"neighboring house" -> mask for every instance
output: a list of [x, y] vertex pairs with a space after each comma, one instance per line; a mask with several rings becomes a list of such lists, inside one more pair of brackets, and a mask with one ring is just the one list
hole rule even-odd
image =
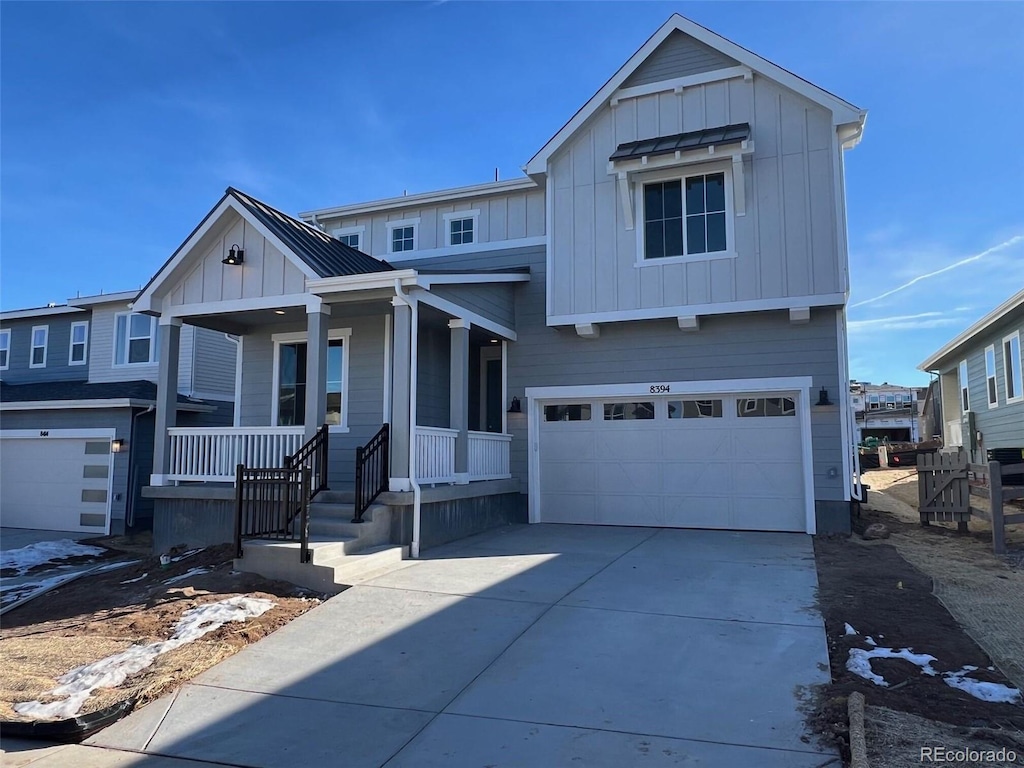
[[917, 442], [921, 440], [919, 421], [919, 398], [923, 398], [923, 389], [886, 384], [876, 385], [866, 382], [850, 382], [850, 401], [854, 414], [855, 440], [858, 444], [870, 436], [892, 442]]
[[[156, 397], [158, 327], [155, 318], [131, 312], [136, 291], [70, 299], [68, 304], [0, 313], [0, 516], [3, 526], [114, 534], [150, 526], [153, 504], [138, 493], [151, 474]], [[237, 344], [223, 335], [191, 328], [182, 342], [177, 390], [182, 423], [194, 425], [231, 424]]]
[[[507, 518], [546, 522], [820, 532], [848, 530], [853, 471], [845, 322], [848, 277], [843, 154], [861, 139], [866, 112], [676, 14], [528, 161], [523, 178], [310, 211], [296, 220], [231, 187], [143, 290], [135, 307], [160, 318], [162, 360], [175, 358], [183, 329], [194, 326], [238, 334], [241, 348], [235, 432], [176, 429], [173, 399], [159, 399], [153, 494], [168, 514], [199, 520], [195, 510], [220, 503], [224, 527], [233, 507], [232, 493], [172, 487], [180, 482], [232, 482], [236, 463], [258, 463], [237, 437], [263, 444], [278, 464], [322, 424], [329, 424], [331, 491], [352, 490], [356, 452], [387, 422], [391, 427], [390, 502], [403, 511], [418, 498], [408, 490], [422, 485], [422, 541], [436, 542]], [[214, 439], [216, 462], [202, 465], [194, 445]], [[408, 543], [407, 519], [392, 534]], [[501, 505], [487, 506], [479, 499], [500, 496]]]
[[950, 448], [962, 447], [972, 452], [976, 461], [997, 460], [1019, 461], [1024, 450], [1024, 361], [1022, 357], [1022, 337], [1024, 333], [1024, 291], [1023, 289], [946, 344], [918, 366], [920, 370], [938, 374], [944, 423], [944, 447]]

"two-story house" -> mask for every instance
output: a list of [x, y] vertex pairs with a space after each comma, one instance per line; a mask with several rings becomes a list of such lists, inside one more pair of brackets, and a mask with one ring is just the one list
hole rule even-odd
[[893, 442], [918, 442], [922, 439], [919, 421], [919, 401], [924, 399], [923, 390], [886, 383], [878, 385], [867, 382], [850, 382], [850, 402], [854, 414], [855, 440], [858, 444], [868, 437], [872, 437]]
[[[238, 427], [278, 461], [323, 424], [329, 425], [331, 491], [353, 489], [356, 450], [390, 425], [389, 491], [381, 496], [401, 514], [392, 539], [422, 547], [508, 518], [542, 522], [818, 532], [848, 530], [853, 477], [853, 424], [849, 406], [845, 310], [848, 288], [843, 151], [859, 143], [866, 112], [679, 15], [673, 15], [525, 165], [523, 178], [308, 211], [295, 219], [231, 187], [141, 293], [136, 310], [159, 317], [162, 361], [176, 358], [183, 327], [196, 326], [238, 334], [241, 352], [236, 394]], [[219, 460], [202, 466], [194, 446], [209, 435], [175, 427], [174, 401], [163, 397], [157, 404], [157, 446], [153, 482], [159, 510], [193, 519], [219, 497], [225, 530], [233, 497], [228, 490], [202, 501], [170, 485], [191, 481], [231, 483], [236, 462], [259, 465], [251, 450], [225, 438], [212, 449]]]
[[[158, 326], [155, 318], [131, 311], [137, 291], [73, 298], [65, 305], [0, 312], [0, 520], [4, 526], [106, 534], [149, 527], [152, 519], [152, 502], [138, 493], [151, 474], [156, 397]], [[176, 387], [182, 424], [207, 426], [232, 423], [236, 343], [221, 334], [190, 328], [181, 345]]]
[[1018, 464], [1024, 454], [1024, 354], [1021, 349], [1024, 332], [1024, 289], [984, 316], [931, 355], [918, 366], [920, 370], [938, 374], [942, 419], [943, 444], [946, 448], [963, 449], [970, 451], [975, 462], [992, 460]]

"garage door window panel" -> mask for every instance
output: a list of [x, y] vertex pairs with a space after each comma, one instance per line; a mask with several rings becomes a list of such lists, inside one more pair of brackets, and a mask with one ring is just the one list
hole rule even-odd
[[652, 420], [655, 418], [654, 402], [642, 402], [608, 403], [604, 405], [604, 421]]
[[677, 419], [723, 418], [723, 402], [720, 398], [710, 400], [696, 400], [668, 401], [668, 419]]
[[585, 404], [549, 405], [544, 407], [544, 420], [547, 422], [566, 421], [591, 421], [591, 405], [587, 403]]
[[796, 417], [795, 399], [790, 397], [770, 397], [768, 398], [741, 398], [737, 400], [737, 415], [741, 418], [772, 417]]

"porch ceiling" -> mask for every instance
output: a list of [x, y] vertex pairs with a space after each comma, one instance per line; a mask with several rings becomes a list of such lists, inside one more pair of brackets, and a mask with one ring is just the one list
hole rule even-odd
[[[192, 315], [182, 318], [187, 324], [220, 332], [242, 335], [249, 333], [256, 329], [277, 326], [292, 326], [299, 324], [305, 327], [306, 321], [306, 306], [284, 306], [277, 308], [259, 309], [203, 315]], [[390, 294], [386, 296], [369, 295], [357, 297], [349, 295], [344, 302], [330, 303], [331, 317], [336, 318], [391, 314]]]

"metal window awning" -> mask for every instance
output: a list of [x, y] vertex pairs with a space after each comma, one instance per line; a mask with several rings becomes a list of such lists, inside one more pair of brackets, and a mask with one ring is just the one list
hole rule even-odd
[[750, 139], [750, 127], [748, 122], [646, 139], [620, 144], [608, 160], [613, 162], [623, 160], [657, 156], [689, 151], [726, 144], [741, 143]]

